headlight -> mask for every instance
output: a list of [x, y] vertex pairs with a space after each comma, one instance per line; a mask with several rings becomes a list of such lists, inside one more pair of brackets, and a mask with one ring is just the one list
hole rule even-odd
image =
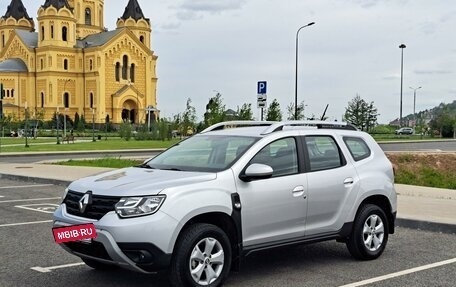
[[164, 201], [167, 196], [161, 195], [157, 196], [141, 197], [133, 197], [123, 198], [115, 205], [115, 209], [118, 215], [123, 218], [133, 217], [140, 216], [149, 215], [154, 213], [159, 210]]
[[62, 196], [61, 201], [63, 203], [68, 193], [69, 189], [70, 188], [65, 188], [64, 192]]

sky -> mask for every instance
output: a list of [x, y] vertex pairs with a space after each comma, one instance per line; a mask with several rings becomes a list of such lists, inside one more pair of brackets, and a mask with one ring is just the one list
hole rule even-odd
[[[321, 116], [328, 103], [329, 107], [327, 114], [331, 120], [341, 120], [349, 101], [358, 94], [368, 102], [373, 101], [379, 112], [378, 123], [387, 123], [399, 117], [400, 109], [401, 73], [401, 50], [398, 46], [403, 43], [407, 46], [404, 50], [403, 116], [413, 113], [413, 90], [409, 87], [423, 87], [417, 91], [416, 111], [420, 111], [456, 100], [456, 4], [451, 0], [222, 0], [138, 0], [146, 17], [150, 18], [152, 26], [152, 49], [159, 58], [157, 63], [158, 85], [157, 98], [162, 117], [170, 117], [185, 110], [186, 100], [190, 98], [201, 121], [208, 99], [221, 92], [226, 107], [235, 110], [244, 103], [252, 103], [255, 117], [259, 118], [259, 111], [256, 106], [258, 81], [268, 81], [268, 104], [275, 98], [279, 101], [284, 117], [287, 117], [286, 107], [294, 101], [296, 31], [302, 26], [311, 22], [317, 23], [299, 32], [298, 91], [298, 102], [305, 101], [305, 116]], [[115, 30], [115, 23], [122, 13], [129, 0], [105, 0], [105, 27]], [[45, 0], [22, 0], [30, 16], [36, 19], [38, 8]], [[10, 0], [0, 0], [0, 12], [3, 16]]]

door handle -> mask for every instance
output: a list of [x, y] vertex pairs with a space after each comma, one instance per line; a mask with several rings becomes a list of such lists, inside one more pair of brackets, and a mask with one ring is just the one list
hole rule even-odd
[[[294, 188], [292, 193], [294, 197], [300, 197], [304, 195], [305, 190], [303, 186], [299, 186], [295, 188]], [[306, 198], [306, 197], [307, 196], [303, 197]]]
[[348, 178], [344, 180], [344, 185], [352, 185], [354, 183], [354, 179], [352, 178]]

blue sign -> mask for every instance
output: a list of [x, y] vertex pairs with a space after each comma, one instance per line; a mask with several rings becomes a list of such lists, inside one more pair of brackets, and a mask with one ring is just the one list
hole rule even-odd
[[267, 82], [265, 81], [261, 81], [259, 82], [258, 83], [257, 90], [257, 94], [267, 94]]

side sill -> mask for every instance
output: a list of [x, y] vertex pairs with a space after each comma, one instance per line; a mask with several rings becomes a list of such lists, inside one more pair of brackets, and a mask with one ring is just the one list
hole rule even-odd
[[256, 252], [275, 248], [288, 246], [308, 244], [331, 240], [342, 240], [348, 237], [351, 232], [353, 226], [353, 222], [349, 222], [344, 224], [342, 228], [338, 231], [334, 233], [324, 233], [306, 237], [306, 236], [289, 240], [283, 240], [267, 243], [250, 246], [243, 249], [243, 257], [246, 257]]

